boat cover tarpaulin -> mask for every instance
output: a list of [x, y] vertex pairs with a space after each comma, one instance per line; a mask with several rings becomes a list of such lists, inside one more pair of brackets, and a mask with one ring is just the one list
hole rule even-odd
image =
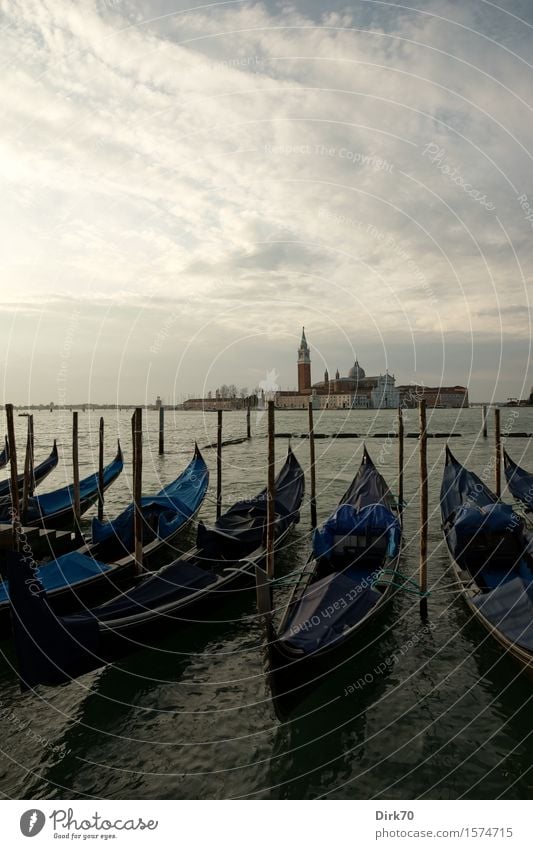
[[[37, 579], [47, 591], [53, 590], [85, 580], [110, 569], [109, 565], [100, 562], [91, 557], [75, 552], [70, 552], [52, 561], [43, 564], [31, 572], [33, 580]], [[6, 582], [1, 582], [0, 587], [0, 602], [4, 602], [9, 600]]]
[[518, 500], [523, 502], [531, 510], [533, 510], [533, 474], [529, 473], [516, 464], [505, 454], [505, 473], [509, 488], [513, 496]]
[[522, 520], [514, 511], [511, 505], [500, 503], [492, 503], [481, 507], [475, 506], [464, 506], [458, 509], [454, 518], [454, 526], [458, 536], [471, 536], [480, 531], [494, 533], [510, 532], [516, 528], [522, 526]]
[[379, 503], [388, 500], [393, 501], [393, 497], [383, 477], [378, 473], [365, 448], [364, 459], [358, 472], [340, 502], [342, 504], [350, 504], [357, 509], [361, 509], [366, 506]]
[[461, 505], [481, 507], [495, 503], [497, 498], [476, 474], [471, 472], [459, 463], [448, 450], [441, 489], [440, 497], [442, 517], [444, 522], [448, 521]]
[[[24, 520], [29, 523], [42, 518], [50, 517], [62, 512], [72, 510], [73, 506], [73, 485], [69, 485], [47, 493], [31, 497], [28, 501], [28, 507]], [[83, 506], [88, 501], [95, 501], [98, 495], [99, 481], [99, 476], [97, 472], [80, 481], [80, 502]], [[104, 468], [103, 473], [104, 489], [108, 488], [123, 470], [123, 459], [120, 452], [113, 461]]]
[[[264, 544], [267, 519], [267, 494], [265, 490], [252, 499], [239, 501], [217, 520], [214, 527], [208, 528], [201, 521], [198, 526], [197, 545], [205, 556], [236, 558], [242, 557]], [[292, 451], [289, 449], [287, 460], [276, 478], [275, 485], [275, 524], [274, 533], [276, 540], [291, 524], [299, 521], [299, 510], [304, 490], [304, 474]]]
[[387, 554], [392, 557], [397, 553], [400, 544], [401, 534], [401, 527], [398, 519], [383, 503], [369, 504], [360, 510], [350, 504], [341, 504], [320, 529], [315, 530], [313, 541], [313, 553], [315, 557], [327, 557], [334, 545], [336, 536], [363, 535], [374, 538], [382, 536], [386, 536], [388, 543], [388, 549]]
[[[200, 521], [198, 525], [197, 536], [197, 546], [206, 557], [215, 557], [223, 555], [227, 558], [233, 558], [262, 546], [265, 540], [265, 531], [267, 520], [267, 507], [266, 498], [238, 502], [234, 505], [217, 521], [213, 527], [207, 527]], [[280, 504], [276, 503], [275, 518], [275, 537], [279, 536], [294, 520], [284, 509]]]
[[[171, 536], [194, 515], [202, 502], [207, 489], [209, 478], [208, 471], [202, 456], [198, 453], [179, 477], [156, 495], [142, 497], [141, 506], [144, 522], [156, 536], [163, 540]], [[131, 503], [115, 520], [103, 522], [94, 517], [92, 524], [92, 543], [99, 543], [112, 539], [118, 539], [127, 550], [131, 550], [133, 546], [133, 525], [134, 507]]]
[[204, 588], [217, 581], [217, 576], [213, 573], [199, 567], [193, 563], [177, 560], [157, 572], [144, 577], [138, 585], [114, 599], [93, 609], [87, 614], [72, 615], [68, 618], [72, 623], [86, 616], [91, 616], [101, 622], [110, 622], [115, 619], [124, 619], [129, 616], [138, 616], [144, 612], [162, 607], [166, 604], [176, 600], [197, 590]]
[[533, 650], [533, 611], [532, 588], [531, 583], [526, 583], [519, 576], [511, 580], [507, 581], [488, 593], [482, 594], [474, 599], [474, 603], [483, 615], [512, 642], [529, 650]]
[[345, 573], [333, 573], [311, 584], [293, 610], [290, 617], [290, 625], [280, 637], [283, 642], [308, 654], [331, 642], [348, 626], [352, 626], [362, 619], [366, 614], [382, 597], [379, 592], [358, 582], [355, 577]]

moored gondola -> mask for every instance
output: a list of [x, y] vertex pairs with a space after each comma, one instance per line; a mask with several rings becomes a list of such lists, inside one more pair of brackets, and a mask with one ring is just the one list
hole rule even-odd
[[[50, 606], [58, 613], [66, 613], [97, 602], [116, 593], [119, 589], [131, 583], [136, 570], [133, 534], [133, 504], [111, 522], [93, 521], [93, 539], [77, 550], [63, 555], [49, 562], [37, 563], [31, 558], [31, 551], [25, 556], [33, 579], [45, 588]], [[210, 474], [200, 452], [196, 445], [193, 459], [179, 476], [154, 496], [142, 496], [141, 509], [143, 520], [143, 567], [153, 567], [161, 549], [169, 543], [194, 519], [206, 495]], [[0, 585], [0, 638], [9, 635], [9, 593], [7, 584], [3, 581]]]
[[[24, 527], [40, 526], [57, 529], [73, 527], [74, 521], [74, 503], [73, 484], [43, 494], [30, 497], [25, 515], [23, 517]], [[80, 481], [80, 515], [84, 514], [98, 500], [99, 488], [99, 476], [97, 472]], [[123, 469], [123, 456], [119, 442], [116, 456], [113, 461], [103, 469], [103, 487], [104, 493], [118, 477]], [[10, 522], [10, 513], [11, 499], [7, 497], [0, 502], [0, 522]]]
[[[54, 440], [52, 451], [48, 457], [34, 468], [34, 482], [36, 486], [44, 480], [57, 465], [58, 461], [58, 453], [56, 441]], [[9, 478], [0, 483], [0, 497], [9, 496], [11, 491], [11, 483]], [[24, 483], [24, 474], [18, 475], [18, 483], [19, 495], [22, 495]]]
[[504, 467], [505, 475], [509, 490], [514, 497], [523, 504], [527, 512], [533, 512], [533, 473], [530, 473], [523, 469], [514, 462], [506, 451], [504, 451]]
[[453, 570], [463, 598], [472, 614], [503, 647], [526, 667], [533, 667], [533, 538], [525, 528], [522, 518], [508, 505], [502, 503], [477, 475], [469, 471], [458, 462], [447, 446], [445, 467], [440, 496], [443, 530], [451, 557]]
[[[11, 554], [10, 580], [14, 633], [22, 687], [32, 687], [39, 683], [53, 685], [62, 683], [144, 645], [166, 630], [174, 628], [219, 606], [238, 591], [253, 589], [256, 566], [264, 561], [267, 506], [266, 492], [262, 491], [255, 498], [237, 502], [209, 528], [200, 523], [195, 548], [158, 571], [142, 577], [135, 587], [98, 607], [80, 614], [60, 617], [53, 612], [43, 588], [30, 592], [26, 566]], [[304, 474], [290, 448], [287, 459], [276, 479], [274, 534], [278, 548], [299, 518], [299, 512], [304, 490]]]
[[0, 469], [5, 467], [9, 461], [9, 448], [8, 444], [7, 435], [5, 437], [4, 449], [0, 453]]
[[400, 555], [401, 529], [395, 499], [364, 447], [362, 463], [350, 486], [332, 515], [314, 534], [312, 552], [296, 583], [277, 629], [273, 625], [271, 614], [266, 616], [267, 634], [268, 677], [276, 713], [283, 720], [317, 681], [350, 655], [358, 655], [365, 648], [363, 633], [382, 611], [391, 596]]

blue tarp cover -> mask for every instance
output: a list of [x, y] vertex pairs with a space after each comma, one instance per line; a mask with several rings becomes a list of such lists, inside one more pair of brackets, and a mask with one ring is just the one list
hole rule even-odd
[[[207, 468], [202, 456], [196, 456], [180, 476], [156, 495], [142, 497], [141, 504], [144, 521], [150, 525], [160, 539], [167, 539], [196, 512], [204, 497], [207, 489], [209, 477]], [[130, 504], [117, 518], [109, 522], [101, 522], [95, 517], [92, 522], [92, 542], [98, 543], [117, 537], [129, 551], [133, 545], [133, 504]]]
[[371, 588], [363, 588], [357, 579], [345, 573], [333, 573], [311, 584], [292, 612], [286, 628], [280, 639], [293, 647], [310, 653], [332, 641], [347, 626], [351, 626], [360, 621], [382, 596], [379, 592]]
[[[73, 485], [68, 485], [47, 493], [30, 498], [28, 507], [27, 520], [32, 521], [41, 517], [47, 517], [66, 510], [72, 509], [73, 503]], [[99, 479], [98, 472], [80, 481], [80, 500], [82, 504], [88, 499], [95, 499], [98, 493]], [[106, 488], [116, 479], [123, 469], [123, 460], [121, 456], [104, 468], [104, 487]]]
[[[64, 555], [51, 562], [43, 564], [36, 569], [35, 576], [42, 584], [46, 590], [52, 590], [87, 579], [110, 569], [111, 567], [78, 552], [72, 552]], [[3, 581], [0, 585], [0, 602], [8, 601], [7, 583]]]
[[522, 525], [522, 519], [515, 513], [510, 505], [499, 503], [494, 503], [481, 506], [463, 506], [457, 510], [454, 520], [454, 526], [458, 535], [466, 535], [470, 536], [478, 531], [485, 531], [495, 533], [510, 531]]
[[497, 497], [475, 473], [471, 472], [459, 463], [448, 450], [440, 494], [441, 511], [443, 523], [449, 521], [462, 505], [469, 506], [482, 507], [497, 503]]
[[359, 510], [350, 504], [341, 504], [320, 529], [315, 530], [313, 541], [313, 553], [315, 557], [326, 557], [333, 547], [335, 536], [360, 535], [370, 534], [374, 538], [386, 533], [389, 545], [388, 556], [395, 556], [399, 547], [401, 535], [401, 528], [397, 517], [386, 507], [382, 503], [368, 505]]
[[512, 642], [529, 650], [533, 650], [533, 604], [531, 583], [526, 583], [519, 576], [504, 583], [495, 589], [479, 596], [474, 599], [474, 603], [485, 617]]
[[533, 509], [533, 474], [526, 471], [514, 463], [510, 458], [506, 458], [505, 467], [505, 473], [509, 488], [514, 497], [527, 505], [529, 509]]

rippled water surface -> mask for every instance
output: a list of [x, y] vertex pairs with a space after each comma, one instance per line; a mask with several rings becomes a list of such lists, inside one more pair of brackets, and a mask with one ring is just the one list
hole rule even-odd
[[[57, 689], [40, 687], [34, 694], [19, 694], [10, 644], [3, 644], [0, 702], [1, 734], [0, 792], [13, 798], [317, 798], [459, 798], [532, 798], [533, 684], [470, 617], [454, 591], [441, 532], [438, 498], [446, 439], [428, 439], [431, 511], [429, 627], [423, 627], [415, 595], [400, 594], [380, 623], [368, 632], [351, 657], [310, 693], [292, 720], [282, 725], [275, 718], [265, 684], [254, 594], [247, 594], [213, 614], [212, 624], [182, 627], [151, 650], [146, 649]], [[394, 492], [397, 488], [397, 442], [372, 435], [396, 429], [393, 410], [315, 413], [317, 433], [357, 432], [361, 438], [316, 440], [319, 522], [330, 513], [360, 464], [363, 438]], [[157, 457], [157, 413], [145, 415], [144, 492], [154, 491], [174, 478], [189, 461], [195, 438], [202, 447], [216, 438], [216, 415], [178, 412], [166, 415], [166, 455]], [[256, 493], [266, 482], [266, 416], [252, 414], [253, 440], [223, 449], [223, 495], [225, 504]], [[436, 410], [429, 421], [429, 432], [456, 432], [450, 442], [458, 458], [491, 482], [492, 438], [480, 439], [481, 410]], [[35, 413], [37, 461], [48, 454], [54, 436], [58, 437], [61, 463], [41, 488], [46, 491], [70, 481], [70, 418], [65, 414]], [[406, 438], [405, 535], [402, 572], [416, 577], [418, 566], [418, 441]], [[122, 437], [127, 469], [107, 494], [106, 508], [111, 516], [130, 500], [130, 412], [106, 414], [106, 458], [114, 456], [116, 436]], [[275, 565], [279, 575], [305, 563], [311, 539], [307, 499], [300, 523]], [[98, 413], [80, 413], [81, 474], [89, 474], [97, 465]], [[502, 428], [533, 432], [533, 410], [503, 410]], [[276, 413], [276, 431], [302, 433], [306, 430], [306, 412]], [[528, 438], [513, 438], [506, 445], [516, 460], [533, 470], [533, 454]], [[200, 518], [214, 520], [215, 452], [203, 452], [213, 475]], [[245, 413], [224, 414], [225, 439], [245, 434]], [[292, 446], [307, 472], [309, 442], [295, 437]], [[406, 413], [406, 432], [418, 430], [416, 410]], [[275, 440], [278, 465], [285, 456], [287, 439]], [[178, 544], [184, 549], [195, 538], [191, 533]], [[20, 445], [26, 420], [18, 418]], [[275, 602], [281, 605], [288, 588], [278, 592]]]

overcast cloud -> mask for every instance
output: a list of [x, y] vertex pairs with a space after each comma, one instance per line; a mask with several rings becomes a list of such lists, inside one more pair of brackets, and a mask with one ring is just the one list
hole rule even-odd
[[296, 383], [296, 347], [305, 323], [317, 380], [325, 369], [347, 371], [356, 354], [368, 373], [394, 371], [397, 380], [469, 384], [474, 400], [527, 394], [533, 378], [530, 365], [533, 210], [533, 30], [529, 3], [423, 2], [412, 8], [385, 2], [275, 3], [226, 2], [190, 8], [191, 3], [66, 0], [2, 0], [0, 102], [2, 111], [0, 221], [3, 273], [0, 304], [4, 398], [17, 402], [58, 400], [58, 372], [67, 374], [67, 400], [135, 401], [161, 394], [169, 401], [228, 382], [253, 388], [274, 368], [283, 387]]

